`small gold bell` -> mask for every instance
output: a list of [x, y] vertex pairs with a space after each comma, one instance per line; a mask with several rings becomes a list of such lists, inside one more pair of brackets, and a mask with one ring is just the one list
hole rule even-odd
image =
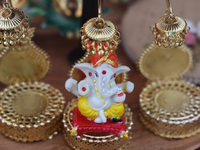
[[154, 37], [155, 41], [155, 42], [158, 46], [162, 46], [166, 48], [171, 47], [177, 47], [182, 45], [183, 44], [184, 44], [187, 34], [190, 28], [187, 25], [186, 21], [181, 18], [182, 17], [177, 16], [172, 13], [172, 9], [171, 7], [170, 0], [166, 0], [168, 7], [166, 11], [166, 14], [162, 17], [156, 22], [155, 26], [151, 27], [152, 33]]

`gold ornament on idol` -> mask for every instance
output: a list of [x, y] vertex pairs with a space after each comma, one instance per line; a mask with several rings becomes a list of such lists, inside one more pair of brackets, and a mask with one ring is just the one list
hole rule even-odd
[[92, 55], [96, 55], [97, 54], [100, 56], [108, 55], [109, 53], [113, 53], [117, 48], [120, 42], [119, 37], [120, 39], [120, 34], [117, 30], [117, 27], [110, 21], [102, 17], [102, 11], [101, 2], [99, 2], [98, 15], [98, 17], [94, 18], [91, 19], [86, 22], [80, 30], [80, 34], [82, 43], [82, 48], [87, 50], [87, 51], [92, 53]]

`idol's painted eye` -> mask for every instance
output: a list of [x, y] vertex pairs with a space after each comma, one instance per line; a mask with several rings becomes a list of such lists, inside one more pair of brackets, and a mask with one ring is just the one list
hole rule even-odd
[[99, 76], [96, 70], [95, 73], [95, 74], [98, 79]]
[[116, 74], [115, 74], [111, 76], [110, 80], [116, 77]]

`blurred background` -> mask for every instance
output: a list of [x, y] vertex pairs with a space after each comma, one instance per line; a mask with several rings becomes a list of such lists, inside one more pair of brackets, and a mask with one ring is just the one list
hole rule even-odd
[[[126, 148], [127, 150], [136, 149], [140, 150], [145, 149], [151, 150], [160, 149], [174, 149], [178, 150], [189, 149], [194, 149], [200, 146], [199, 141], [200, 135], [182, 140], [175, 140], [171, 141], [154, 135], [143, 127], [138, 117], [139, 107], [139, 95], [146, 83], [146, 79], [142, 78], [135, 64], [141, 52], [153, 41], [153, 37], [151, 33], [150, 26], [155, 24], [158, 19], [165, 14], [166, 4], [166, 0], [103, 0], [103, 9], [104, 17], [112, 21], [120, 30], [122, 43], [116, 51], [120, 62], [124, 65], [128, 66], [132, 69], [129, 73], [129, 80], [135, 84], [135, 88], [133, 93], [127, 95], [126, 103], [128, 104], [133, 112], [133, 120], [134, 124], [132, 130], [133, 134], [133, 138], [130, 145]], [[52, 67], [51, 71], [45, 78], [43, 82], [49, 83], [56, 88], [60, 89], [66, 99], [67, 102], [72, 100], [74, 96], [66, 91], [64, 87], [65, 81], [69, 78], [68, 74], [72, 66], [69, 57], [72, 52], [78, 49], [73, 55], [83, 52], [80, 48], [79, 30], [83, 22], [81, 18], [83, 7], [83, 1], [87, 4], [90, 0], [12, 0], [13, 6], [19, 8], [27, 14], [30, 20], [30, 26], [36, 28], [35, 35], [32, 40], [50, 55]], [[200, 23], [199, 0], [194, 0], [190, 1], [186, 0], [172, 0], [173, 12], [185, 19], [189, 19], [189, 22], [192, 28], [190, 38], [186, 41], [188, 46], [192, 49], [195, 56], [195, 65], [188, 75], [184, 78], [199, 85], [200, 81], [200, 54], [199, 49]], [[60, 133], [52, 139], [44, 142], [28, 143], [24, 144], [11, 141], [0, 134], [0, 150], [15, 150], [13, 149], [28, 150], [38, 149], [45, 150], [62, 150], [70, 149], [66, 144], [62, 135], [62, 133]], [[6, 86], [0, 85], [0, 90], [3, 90]], [[1, 5], [6, 1], [0, 0]]]

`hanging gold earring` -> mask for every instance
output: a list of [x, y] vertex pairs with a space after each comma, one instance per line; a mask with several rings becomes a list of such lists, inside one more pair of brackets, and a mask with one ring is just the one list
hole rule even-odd
[[155, 25], [151, 28], [154, 38], [155, 42], [158, 46], [162, 46], [166, 48], [171, 47], [177, 47], [183, 45], [185, 41], [187, 34], [188, 33], [190, 28], [187, 25], [186, 21], [184, 20], [180, 17], [173, 14], [171, 5], [170, 0], [166, 0], [167, 4], [166, 14], [157, 21]]

